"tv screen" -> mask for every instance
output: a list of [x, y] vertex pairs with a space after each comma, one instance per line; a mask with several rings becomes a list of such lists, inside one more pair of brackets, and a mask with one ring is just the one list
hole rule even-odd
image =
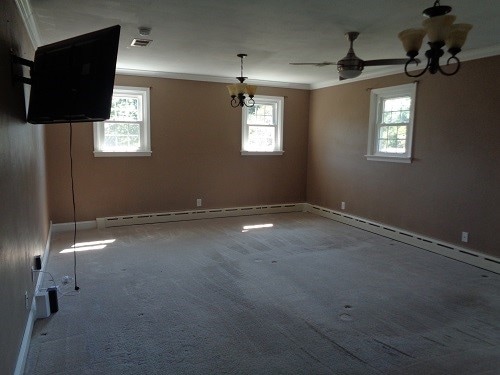
[[102, 121], [109, 119], [114, 82], [119, 41], [120, 25], [111, 27], [40, 47], [35, 52], [34, 64], [31, 73], [31, 89], [27, 121], [33, 124], [41, 124]]

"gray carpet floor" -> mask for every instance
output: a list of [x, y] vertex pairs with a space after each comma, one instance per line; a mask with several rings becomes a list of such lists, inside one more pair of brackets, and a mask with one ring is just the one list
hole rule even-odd
[[[103, 248], [77, 252], [77, 281], [80, 289], [77, 294], [72, 283], [64, 285], [61, 278], [66, 275], [73, 277], [73, 253], [60, 253], [72, 245], [72, 233], [54, 233], [47, 269], [60, 287], [58, 312], [35, 322], [25, 374], [500, 374], [500, 275], [308, 213], [290, 213], [122, 227], [78, 232], [77, 242], [114, 240]], [[51, 286], [50, 275], [45, 274], [44, 286]], [[260, 228], [243, 227], [265, 225]]]

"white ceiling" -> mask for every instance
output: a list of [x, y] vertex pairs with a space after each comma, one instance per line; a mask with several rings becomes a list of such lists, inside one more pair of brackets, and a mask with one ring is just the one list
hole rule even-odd
[[[364, 60], [405, 57], [397, 33], [403, 29], [421, 26], [422, 10], [433, 5], [433, 0], [255, 0], [249, 1], [217, 0], [16, 0], [28, 13], [31, 6], [31, 27], [39, 46], [117, 24], [122, 25], [117, 67], [118, 72], [232, 82], [239, 76], [240, 62], [237, 53], [246, 53], [244, 72], [251, 82], [300, 87], [321, 87], [338, 82], [336, 67], [290, 66], [288, 62], [311, 62], [336, 61], [345, 56], [349, 45], [343, 34], [348, 31], [357, 31], [361, 33], [354, 46], [356, 54]], [[452, 6], [458, 22], [468, 22], [474, 24], [461, 56], [465, 59], [500, 54], [500, 2], [496, 0], [443, 0], [440, 4]], [[152, 27], [150, 47], [130, 47], [131, 39], [140, 37], [138, 30], [140, 26]], [[402, 71], [402, 66], [392, 67], [366, 67], [361, 78]]]

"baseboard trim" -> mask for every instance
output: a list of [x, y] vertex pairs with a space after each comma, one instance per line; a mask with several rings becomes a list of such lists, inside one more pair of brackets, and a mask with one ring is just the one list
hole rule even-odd
[[[77, 222], [77, 230], [97, 228], [102, 229], [112, 227], [193, 220], [278, 213], [295, 212], [307, 212], [315, 214], [389, 238], [469, 264], [490, 271], [500, 274], [500, 259], [496, 257], [429, 237], [388, 225], [316, 205], [307, 203], [289, 203], [283, 204], [222, 208], [199, 210], [176, 211], [118, 216], [98, 218], [94, 221]], [[75, 223], [63, 223], [52, 225], [53, 233], [73, 230]]]
[[373, 221], [368, 220], [364, 218], [329, 209], [316, 205], [304, 203], [304, 211], [319, 215], [348, 225], [352, 226], [420, 248], [429, 251], [487, 270], [493, 272], [500, 274], [500, 259], [490, 255], [425, 236], [402, 229]]
[[[53, 233], [57, 233], [71, 231], [73, 230], [75, 225], [74, 222], [70, 222], [66, 223], [62, 223], [54, 224], [52, 226]], [[95, 220], [90, 220], [92, 221], [84, 221], [76, 222], [76, 226], [77, 230], [81, 230], [94, 229], [98, 226]]]
[[[36, 320], [36, 305], [35, 296], [39, 290], [43, 279], [42, 273], [38, 273], [37, 281], [33, 292], [33, 296], [29, 314], [23, 336], [23, 339], [20, 348], [14, 372], [14, 375], [20, 375], [24, 374], [25, 367], [30, 345], [31, 338], [35, 320]], [[44, 271], [47, 263], [53, 229], [53, 225], [51, 221], [50, 224], [46, 244], [42, 255], [41, 270]]]
[[304, 203], [290, 203], [288, 204], [281, 204], [257, 206], [236, 207], [228, 208], [220, 208], [200, 210], [177, 211], [119, 216], [99, 218], [96, 219], [98, 229], [122, 226], [181, 221], [215, 218], [256, 215], [265, 214], [295, 212], [300, 212], [304, 211]]

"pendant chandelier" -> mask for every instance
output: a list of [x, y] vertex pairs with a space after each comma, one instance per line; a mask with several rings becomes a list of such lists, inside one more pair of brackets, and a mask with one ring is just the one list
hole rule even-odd
[[[253, 99], [258, 86], [251, 85], [247, 85], [244, 81], [248, 78], [243, 76], [243, 58], [248, 55], [241, 53], [237, 55], [241, 60], [241, 65], [240, 76], [235, 78], [240, 82], [236, 84], [232, 84], [227, 86], [229, 93], [231, 97], [231, 105], [233, 108], [246, 106], [247, 107], [253, 107], [255, 103]], [[245, 96], [248, 95], [248, 98]]]
[[[456, 55], [460, 52], [469, 31], [473, 25], [463, 23], [459, 24], [454, 24], [456, 16], [447, 14], [453, 9], [450, 6], [440, 5], [440, 1], [437, 0], [432, 7], [425, 9], [422, 14], [429, 18], [423, 21], [423, 28], [415, 29], [408, 29], [401, 32], [398, 35], [409, 59], [405, 65], [404, 71], [408, 77], [419, 77], [428, 71], [432, 74], [439, 72], [444, 75], [449, 76], [456, 74], [460, 68], [460, 61]], [[428, 40], [428, 44], [430, 48], [425, 53], [427, 60], [427, 64], [423, 71], [417, 74], [413, 75], [408, 72], [408, 66], [413, 63], [417, 64], [416, 56], [418, 55], [423, 39], [427, 34]], [[443, 47], [446, 45], [451, 56], [447, 61], [447, 66], [451, 63], [457, 63], [453, 70], [443, 70], [440, 64], [439, 60], [444, 54]]]

